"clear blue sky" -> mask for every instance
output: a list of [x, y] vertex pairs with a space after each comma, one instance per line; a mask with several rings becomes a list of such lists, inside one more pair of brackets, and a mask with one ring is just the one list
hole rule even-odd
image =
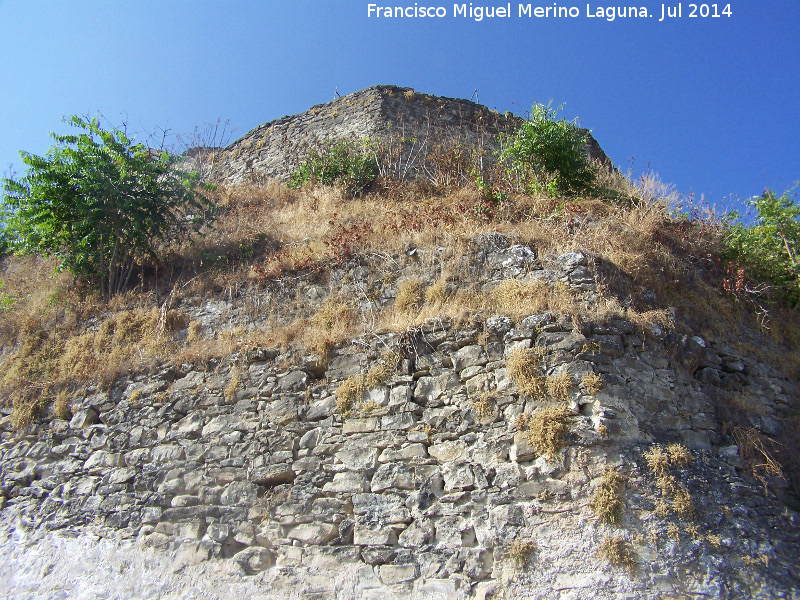
[[[22, 170], [18, 149], [41, 153], [50, 145], [48, 132], [62, 129], [61, 116], [101, 112], [114, 123], [126, 118], [134, 129], [163, 127], [182, 133], [220, 117], [237, 127], [236, 138], [261, 123], [331, 100], [336, 87], [342, 95], [378, 83], [395, 84], [438, 95], [469, 98], [477, 88], [480, 102], [498, 110], [525, 111], [535, 101], [566, 103], [564, 115], [590, 128], [613, 162], [625, 170], [632, 156], [636, 172], [649, 167], [684, 193], [704, 194], [709, 202], [720, 204], [725, 196], [750, 197], [768, 187], [782, 191], [800, 179], [800, 99], [796, 91], [800, 77], [800, 4], [799, 0], [731, 1], [732, 18], [689, 18], [690, 3], [682, 2], [682, 17], [660, 21], [662, 4], [645, 0], [630, 0], [655, 15], [648, 18], [588, 18], [586, 2], [558, 4], [578, 9], [578, 18], [518, 18], [518, 2], [511, 3], [512, 17], [477, 20], [453, 16], [454, 2], [415, 2], [419, 5], [444, 7], [446, 18], [367, 18], [367, 1], [335, 0], [186, 1], [0, 0], [0, 170]], [[414, 6], [415, 1], [395, 0], [391, 6]], [[474, 2], [476, 6], [507, 6]]]

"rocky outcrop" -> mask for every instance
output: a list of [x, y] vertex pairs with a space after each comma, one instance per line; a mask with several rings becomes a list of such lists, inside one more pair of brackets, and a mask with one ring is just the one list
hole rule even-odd
[[[392, 161], [397, 167], [397, 176], [411, 178], [423, 171], [428, 154], [436, 151], [436, 146], [448, 145], [474, 149], [483, 155], [482, 162], [487, 167], [494, 161], [493, 152], [498, 149], [497, 134], [514, 132], [523, 120], [509, 113], [501, 114], [468, 100], [440, 97], [417, 93], [413, 89], [387, 85], [376, 85], [316, 106], [301, 114], [284, 117], [259, 126], [228, 146], [214, 158], [214, 176], [223, 181], [241, 183], [269, 177], [286, 178], [297, 166], [307, 150], [323, 140], [339, 139], [392, 141]], [[591, 158], [611, 167], [611, 162], [588, 131], [587, 152]]]
[[[763, 409], [752, 424], [768, 432], [793, 405], [796, 390], [770, 368], [702, 338], [668, 333], [663, 327], [618, 319], [584, 324], [550, 311], [515, 319], [500, 314], [459, 325], [439, 318], [404, 333], [378, 332], [333, 350], [326, 362], [313, 357], [293, 362], [276, 348], [255, 348], [207, 365], [166, 365], [152, 374], [122, 379], [108, 391], [96, 389], [75, 404], [72, 420], [46, 419], [24, 434], [13, 433], [4, 419], [0, 455], [2, 585], [24, 598], [48, 590], [120, 597], [179, 597], [189, 586], [212, 597], [319, 598], [547, 598], [796, 597], [800, 573], [796, 550], [800, 537], [800, 517], [774, 496], [775, 478], [752, 479], [745, 467], [745, 449], [733, 445], [718, 416], [718, 396], [735, 393], [758, 400]], [[591, 298], [595, 285], [589, 258], [579, 250], [536, 265], [534, 249], [496, 238], [496, 243], [482, 242], [479, 258], [496, 277], [561, 281]], [[525, 396], [508, 365], [512, 353], [535, 348], [541, 377], [562, 382], [546, 401]], [[566, 432], [562, 448], [543, 452], [527, 422], [549, 404], [566, 408]], [[346, 417], [336, 403], [340, 387], [380, 363], [390, 373], [365, 388]], [[609, 468], [620, 476], [618, 518], [602, 521], [597, 489], [607, 485]], [[688, 448], [689, 453], [655, 468], [654, 452], [671, 444]], [[86, 556], [81, 567], [69, 566], [76, 551]]]

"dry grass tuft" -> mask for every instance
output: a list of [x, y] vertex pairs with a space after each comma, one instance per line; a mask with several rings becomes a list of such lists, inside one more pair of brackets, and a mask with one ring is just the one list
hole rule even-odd
[[425, 289], [424, 295], [425, 303], [434, 306], [440, 306], [446, 303], [450, 296], [447, 287], [447, 282], [443, 279], [439, 279], [430, 286]]
[[546, 379], [542, 373], [540, 356], [532, 349], [520, 348], [512, 352], [506, 360], [506, 366], [509, 376], [517, 386], [521, 393], [535, 399], [543, 399], [546, 388]]
[[343, 380], [336, 391], [336, 409], [345, 418], [350, 415], [355, 405], [363, 400], [366, 389], [364, 383], [364, 378], [361, 374]]
[[532, 540], [527, 540], [515, 539], [505, 553], [505, 559], [512, 563], [515, 568], [522, 569], [526, 566], [538, 549], [536, 542]]
[[552, 398], [564, 401], [568, 401], [570, 398], [570, 393], [573, 383], [572, 376], [566, 371], [561, 371], [555, 375], [547, 377], [546, 383], [548, 392]]
[[514, 279], [505, 279], [489, 292], [489, 296], [500, 313], [516, 317], [543, 312], [549, 308], [549, 299], [551, 291], [545, 282], [537, 281], [527, 283]]
[[413, 278], [409, 278], [403, 280], [398, 286], [395, 306], [397, 310], [406, 313], [418, 311], [421, 307], [423, 299], [423, 284], [419, 279]]
[[530, 416], [525, 413], [518, 413], [515, 418], [515, 426], [518, 431], [523, 431], [527, 426], [530, 420]]
[[616, 567], [625, 568], [632, 573], [635, 571], [635, 558], [632, 544], [620, 536], [606, 536], [597, 551], [598, 557], [606, 561], [610, 564]]
[[494, 413], [494, 407], [495, 395], [487, 392], [482, 394], [480, 398], [474, 401], [473, 400], [472, 409], [476, 417], [478, 422], [483, 423], [491, 419]]
[[201, 323], [197, 321], [190, 321], [188, 328], [186, 341], [188, 345], [195, 344], [203, 339], [203, 327]]
[[241, 384], [241, 380], [238, 368], [234, 368], [231, 372], [229, 381], [224, 390], [224, 397], [226, 402], [230, 404], [236, 401], [236, 394]]
[[671, 444], [666, 449], [669, 459], [670, 464], [679, 467], [687, 466], [693, 462], [694, 458], [687, 448], [681, 444]]
[[381, 406], [373, 401], [362, 403], [368, 390], [380, 388], [391, 376], [399, 361], [399, 356], [392, 352], [386, 352], [382, 358], [383, 362], [376, 364], [365, 374], [361, 374], [350, 377], [341, 382], [336, 391], [336, 410], [345, 418], [349, 417], [355, 410], [359, 410], [362, 417]]
[[622, 492], [625, 479], [622, 475], [612, 468], [608, 467], [604, 472], [600, 483], [595, 490], [589, 504], [598, 520], [602, 523], [611, 524], [620, 524], [622, 519], [624, 504], [622, 498]]
[[693, 459], [692, 455], [683, 445], [673, 444], [667, 447], [666, 451], [657, 445], [652, 447], [648, 452], [644, 453], [644, 457], [656, 479], [656, 484], [660, 491], [662, 496], [656, 503], [655, 513], [663, 519], [673, 513], [682, 519], [689, 520], [694, 519], [695, 511], [690, 491], [668, 472], [671, 465], [680, 467], [690, 464]]
[[678, 485], [673, 488], [672, 497], [672, 510], [676, 515], [685, 520], [690, 520], [694, 518], [695, 514], [695, 510], [692, 498], [690, 493], [686, 487], [682, 485]]
[[364, 385], [366, 390], [375, 389], [384, 384], [391, 375], [394, 368], [386, 364], [379, 363], [370, 368], [364, 378]]
[[667, 475], [670, 463], [669, 460], [669, 456], [660, 446], [655, 445], [648, 451], [644, 453], [644, 457], [650, 469], [658, 479], [666, 475]]
[[534, 412], [530, 418], [527, 434], [528, 440], [538, 454], [552, 458], [564, 447], [569, 428], [570, 411], [562, 405], [552, 405], [541, 408]]
[[62, 390], [57, 395], [54, 402], [54, 413], [58, 418], [66, 420], [70, 418], [72, 413], [71, 408], [71, 404], [72, 396], [70, 392], [66, 390]]
[[740, 454], [744, 459], [750, 473], [753, 477], [762, 483], [766, 496], [768, 489], [768, 476], [783, 478], [783, 471], [782, 466], [775, 457], [775, 453], [767, 446], [775, 447], [776, 443], [753, 428], [747, 428], [735, 427], [733, 431], [733, 436], [740, 450]]
[[581, 385], [586, 394], [592, 396], [602, 390], [603, 386], [603, 380], [601, 375], [594, 373], [583, 375], [581, 381]]
[[371, 413], [382, 408], [380, 404], [373, 400], [371, 400], [359, 406], [359, 414], [360, 418], [365, 418]]

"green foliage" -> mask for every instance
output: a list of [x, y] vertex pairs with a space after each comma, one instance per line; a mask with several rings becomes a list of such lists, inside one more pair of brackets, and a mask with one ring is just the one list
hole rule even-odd
[[0, 280], [0, 313], [9, 310], [13, 309], [18, 299], [16, 297], [9, 295], [2, 291], [2, 287], [5, 285], [5, 281]]
[[743, 274], [746, 278], [767, 284], [771, 288], [772, 296], [780, 300], [786, 300], [797, 306], [800, 302], [800, 258], [797, 253], [800, 249], [800, 206], [794, 202], [789, 190], [779, 196], [767, 189], [760, 197], [754, 198], [748, 203], [757, 211], [757, 217], [752, 225], [736, 224], [729, 228], [725, 237], [727, 257], [735, 267], [743, 270]]
[[109, 298], [125, 289], [135, 266], [148, 257], [153, 257], [159, 244], [178, 240], [201, 225], [212, 205], [203, 195], [194, 176], [174, 169], [174, 159], [165, 152], [158, 152], [129, 138], [123, 130], [103, 130], [98, 120], [72, 116], [65, 121], [84, 132], [74, 135], [50, 135], [57, 143], [42, 157], [21, 151], [22, 160], [29, 167], [23, 179], [3, 179], [5, 235], [15, 251], [58, 256], [62, 267], [95, 284]]
[[509, 198], [508, 193], [487, 183], [480, 175], [475, 175], [475, 184], [484, 199], [495, 203], [506, 202]]
[[364, 193], [377, 178], [379, 173], [377, 164], [373, 158], [367, 154], [364, 148], [359, 148], [355, 143], [344, 140], [333, 140], [309, 149], [301, 165], [291, 176], [290, 187], [300, 188], [308, 183], [342, 187], [346, 194], [356, 197]]
[[587, 140], [586, 133], [576, 126], [576, 121], [555, 120], [563, 105], [552, 109], [552, 104], [544, 105], [538, 102], [532, 108], [530, 117], [524, 122], [514, 135], [503, 138], [503, 149], [500, 154], [500, 159], [510, 164], [511, 173], [515, 174], [528, 192], [545, 192], [551, 195], [575, 195], [591, 191], [595, 180], [595, 170], [585, 151]]

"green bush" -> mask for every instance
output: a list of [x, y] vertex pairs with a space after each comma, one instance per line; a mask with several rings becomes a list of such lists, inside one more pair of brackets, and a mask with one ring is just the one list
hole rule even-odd
[[775, 299], [788, 301], [796, 308], [800, 302], [800, 258], [797, 253], [800, 249], [800, 206], [794, 202], [789, 190], [778, 196], [772, 191], [767, 190], [759, 197], [751, 199], [748, 203], [757, 211], [757, 217], [751, 225], [735, 224], [728, 229], [725, 237], [727, 258], [734, 268], [739, 270], [744, 278], [768, 285], [770, 294]]
[[196, 178], [173, 169], [174, 158], [164, 152], [158, 152], [141, 143], [135, 143], [121, 130], [103, 130], [98, 120], [73, 116], [65, 121], [84, 132], [76, 135], [50, 135], [57, 143], [42, 157], [21, 151], [22, 159], [29, 169], [21, 180], [5, 179], [2, 218], [4, 235], [14, 251], [58, 256], [62, 267], [95, 284], [107, 298], [125, 290], [135, 266], [148, 257], [153, 257], [159, 244], [175, 241], [192, 230], [198, 229], [205, 219], [205, 213], [213, 207], [196, 186]]
[[587, 133], [576, 126], [577, 119], [571, 121], [555, 119], [563, 105], [556, 108], [538, 103], [533, 106], [529, 119], [525, 120], [514, 135], [504, 137], [500, 158], [508, 164], [511, 171], [528, 192], [546, 192], [552, 195], [576, 195], [591, 191], [595, 180], [595, 169], [586, 151]]
[[374, 159], [355, 143], [344, 140], [333, 140], [324, 143], [317, 147], [309, 149], [299, 168], [292, 173], [289, 185], [295, 188], [300, 188], [309, 183], [341, 187], [348, 196], [356, 197], [364, 193], [378, 177], [378, 167]]

